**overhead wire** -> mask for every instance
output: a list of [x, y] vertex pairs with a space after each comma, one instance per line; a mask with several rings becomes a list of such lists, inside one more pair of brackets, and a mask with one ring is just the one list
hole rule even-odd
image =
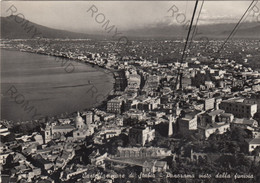
[[239, 25], [240, 25], [241, 22], [247, 13], [249, 9], [250, 9], [253, 4], [255, 0], [253, 0], [248, 7], [238, 22], [231, 32], [227, 38], [221, 46], [220, 49], [218, 49], [217, 53], [221, 53], [220, 52], [223, 48], [224, 46], [230, 38], [234, 33]]
[[183, 62], [187, 46], [187, 45], [190, 35], [191, 30], [193, 23], [197, 8], [199, 0], [196, 0], [195, 6], [194, 9], [192, 16], [191, 22], [189, 28], [186, 39], [184, 47], [182, 54], [182, 55], [179, 68], [178, 69], [176, 81], [176, 87], [177, 85], [179, 77], [181, 77], [180, 74], [181, 67]]
[[196, 0], [195, 6], [192, 17], [188, 32], [185, 43], [184, 48], [182, 53], [181, 62], [183, 62], [183, 60], [187, 46], [187, 44], [189, 40], [190, 34], [194, 19], [198, 3], [199, 0]]
[[[231, 37], [232, 39], [233, 37], [237, 32], [244, 21], [246, 20], [250, 13], [248, 13], [242, 22], [241, 24], [240, 22], [240, 24], [237, 28], [236, 30]], [[257, 0], [253, 6], [254, 7], [258, 2]], [[250, 8], [249, 7], [249, 9], [250, 9]]]
[[197, 26], [200, 16], [204, 3], [204, 0], [203, 0], [201, 5], [200, 8], [197, 19], [196, 20], [196, 21], [192, 34], [190, 41], [190, 43], [188, 47], [188, 49], [189, 49], [192, 43], [192, 41], [194, 37], [196, 32]]

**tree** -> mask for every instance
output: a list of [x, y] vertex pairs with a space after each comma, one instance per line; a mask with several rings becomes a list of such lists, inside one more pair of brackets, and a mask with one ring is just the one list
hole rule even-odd
[[259, 156], [260, 152], [260, 146], [259, 146], [257, 147], [256, 147], [252, 153], [254, 156]]
[[10, 142], [15, 141], [15, 134], [11, 132], [9, 135], [5, 136], [1, 136], [0, 140], [1, 138], [1, 142], [5, 143], [6, 142]]
[[231, 130], [231, 138], [233, 141], [244, 142], [245, 138], [249, 135], [244, 131], [244, 129], [236, 127], [235, 128]]

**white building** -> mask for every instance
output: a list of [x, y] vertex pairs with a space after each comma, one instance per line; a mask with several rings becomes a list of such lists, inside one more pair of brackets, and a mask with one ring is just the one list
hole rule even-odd
[[207, 139], [211, 134], [216, 133], [221, 134], [225, 133], [229, 128], [230, 130], [230, 125], [229, 123], [221, 122], [217, 122], [219, 123], [215, 123], [205, 126], [207, 127], [200, 127], [199, 125], [198, 129], [200, 133], [201, 134]]
[[260, 138], [254, 138], [256, 139], [252, 139], [249, 143], [249, 152], [255, 151], [253, 150], [257, 147], [260, 147]]
[[7, 130], [9, 129], [0, 124], [0, 136], [6, 136], [10, 134], [11, 133]]

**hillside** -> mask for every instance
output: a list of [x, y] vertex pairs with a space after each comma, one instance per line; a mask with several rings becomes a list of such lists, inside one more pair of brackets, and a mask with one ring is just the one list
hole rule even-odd
[[[37, 29], [37, 33], [41, 33], [42, 37], [49, 38], [88, 38], [92, 37], [86, 34], [70, 32], [68, 31], [55, 29], [40, 25], [29, 21], [28, 26], [28, 27], [32, 26], [33, 27], [31, 31], [27, 31], [30, 29], [25, 30], [25, 26], [23, 24], [28, 20], [24, 20], [21, 18], [17, 18], [15, 22], [14, 16], [11, 16], [7, 17], [1, 17], [1, 38], [18, 39], [18, 38], [23, 39], [31, 39], [35, 31], [35, 29]], [[16, 23], [18, 22], [23, 22], [21, 23]]]
[[[25, 30], [24, 23], [16, 23], [19, 22], [27, 22], [19, 17], [15, 22], [14, 16], [10, 16], [8, 17], [1, 17], [1, 38], [16, 39], [29, 39], [33, 37], [33, 32], [38, 31], [35, 32], [41, 33], [41, 36], [47, 38], [78, 38], [85, 39], [89, 38], [100, 39], [110, 39], [110, 38], [105, 31], [103, 35], [94, 35], [88, 34], [78, 33], [62, 30], [55, 29], [40, 25], [29, 21], [28, 27], [32, 26], [32, 30], [29, 32]], [[158, 24], [137, 29], [133, 29], [125, 31], [124, 35], [134, 38], [186, 38], [187, 30], [181, 25], [168, 25], [164, 23], [158, 23]], [[198, 26], [198, 36], [206, 36], [210, 38], [226, 38], [230, 33], [236, 24], [234, 23], [226, 23], [224, 24], [212, 24], [202, 25]], [[239, 26], [239, 29], [233, 38], [249, 38], [260, 39], [260, 25], [254, 22], [247, 22], [243, 23]]]

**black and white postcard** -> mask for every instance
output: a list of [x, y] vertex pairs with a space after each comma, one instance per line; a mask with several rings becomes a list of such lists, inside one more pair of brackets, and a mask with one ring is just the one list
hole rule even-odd
[[234, 1], [193, 0], [161, 1], [101, 1], [58, 1], [18, 0], [12, 1], [2, 0], [1, 5], [1, 32], [0, 36], [1, 70], [0, 167], [1, 183], [138, 183], [260, 183], [260, 2], [256, 0]]

